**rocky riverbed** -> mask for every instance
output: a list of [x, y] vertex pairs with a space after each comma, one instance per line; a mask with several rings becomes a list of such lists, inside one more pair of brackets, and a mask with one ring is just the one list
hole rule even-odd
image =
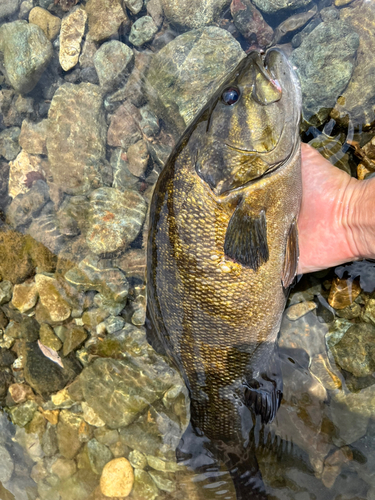
[[[250, 51], [279, 45], [289, 56], [301, 80], [303, 99], [302, 137], [339, 168], [362, 180], [375, 172], [375, 58], [375, 10], [372, 2], [355, 0], [2, 0], [0, 7], [0, 403], [0, 497], [9, 500], [103, 500], [110, 497], [140, 500], [216, 499], [221, 487], [233, 499], [232, 485], [223, 469], [223, 481], [216, 489], [203, 477], [193, 478], [183, 465], [176, 464], [175, 450], [189, 422], [189, 397], [179, 373], [147, 343], [144, 326], [146, 310], [145, 286], [147, 214], [153, 186], [179, 136], [234, 66]], [[375, 264], [359, 262], [302, 278], [290, 296], [280, 335], [285, 391], [282, 407], [258, 458], [271, 498], [303, 500], [375, 499], [375, 375]]]

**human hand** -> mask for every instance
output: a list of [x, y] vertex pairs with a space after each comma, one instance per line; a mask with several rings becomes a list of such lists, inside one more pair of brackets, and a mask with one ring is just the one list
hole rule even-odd
[[300, 255], [298, 273], [305, 273], [319, 270], [362, 258], [375, 258], [375, 179], [360, 181], [351, 177], [345, 172], [335, 167], [316, 150], [307, 144], [302, 144], [302, 179], [303, 191], [302, 204], [298, 222]]

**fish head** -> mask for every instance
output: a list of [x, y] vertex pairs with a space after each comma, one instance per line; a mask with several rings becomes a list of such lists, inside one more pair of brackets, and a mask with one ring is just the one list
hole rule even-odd
[[281, 165], [290, 157], [298, 141], [299, 123], [301, 111], [301, 94], [298, 80], [285, 55], [279, 49], [271, 49], [264, 56], [257, 52], [251, 52], [239, 65], [204, 110], [195, 132], [195, 169], [200, 178], [206, 183], [215, 194], [220, 195], [253, 181]]

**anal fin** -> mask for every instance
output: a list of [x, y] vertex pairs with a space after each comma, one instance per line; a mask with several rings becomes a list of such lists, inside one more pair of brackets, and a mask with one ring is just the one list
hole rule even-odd
[[267, 238], [266, 216], [263, 209], [257, 216], [252, 215], [243, 200], [236, 208], [229, 222], [225, 237], [224, 250], [225, 255], [237, 262], [256, 271], [262, 264], [268, 261], [269, 253]]
[[290, 228], [286, 246], [284, 264], [282, 278], [282, 284], [285, 289], [289, 287], [292, 283], [296, 275], [299, 257], [298, 232], [295, 218]]

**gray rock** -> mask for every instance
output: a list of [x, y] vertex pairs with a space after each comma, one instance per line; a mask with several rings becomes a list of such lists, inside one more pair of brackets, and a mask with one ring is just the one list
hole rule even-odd
[[12, 476], [14, 469], [14, 464], [12, 460], [11, 456], [7, 449], [3, 446], [0, 446], [0, 481], [3, 483], [9, 481]]
[[104, 467], [113, 457], [111, 452], [108, 447], [103, 444], [99, 443], [96, 439], [91, 439], [87, 444], [87, 453], [91, 468], [95, 474], [101, 474]]
[[73, 197], [66, 196], [57, 213], [58, 227], [61, 234], [68, 236], [74, 236], [86, 231], [87, 225], [87, 217], [89, 206], [89, 202], [85, 196], [71, 196]]
[[123, 318], [118, 316], [111, 316], [107, 318], [106, 319], [103, 323], [107, 332], [110, 334], [114, 333], [120, 330], [124, 327], [125, 322]]
[[50, 250], [54, 254], [58, 255], [66, 242], [66, 236], [60, 233], [58, 226], [58, 220], [55, 213], [43, 213], [38, 217], [33, 220], [27, 231], [27, 233]]
[[134, 187], [137, 191], [137, 184], [139, 183], [139, 179], [131, 173], [128, 167], [128, 163], [126, 153], [122, 148], [115, 148], [111, 155], [110, 161], [113, 171], [113, 182], [112, 186], [116, 189], [122, 191], [128, 190], [128, 189]]
[[89, 226], [86, 239], [88, 245], [91, 251], [98, 255], [116, 252], [129, 246], [139, 233], [145, 219], [147, 207], [146, 203], [141, 195], [133, 190], [129, 190], [122, 192], [113, 188], [108, 188], [104, 187], [93, 191], [90, 196]]
[[7, 220], [9, 224], [15, 228], [19, 226], [28, 224], [39, 214], [41, 210], [49, 200], [49, 190], [47, 185], [43, 180], [39, 180], [34, 182], [31, 188], [24, 194], [19, 194], [14, 198], [7, 211]]
[[95, 85], [99, 84], [99, 78], [97, 73], [94, 67], [87, 67], [82, 69], [80, 73], [80, 77], [83, 82], [87, 82]]
[[32, 342], [37, 340], [39, 331], [39, 325], [35, 318], [31, 317], [24, 316], [21, 323], [12, 321], [9, 323], [5, 331], [6, 335], [14, 339], [21, 339], [25, 341]]
[[133, 51], [127, 45], [116, 40], [104, 43], [96, 52], [94, 58], [94, 63], [97, 74], [99, 78], [100, 86], [107, 92], [108, 92], [119, 86], [126, 77], [130, 73], [131, 65], [134, 59]]
[[141, 116], [139, 110], [130, 102], [127, 101], [120, 106], [112, 116], [109, 128], [108, 129], [108, 145], [122, 148], [127, 150], [130, 145], [143, 138], [138, 124], [141, 120]]
[[11, 127], [4, 130], [0, 133], [0, 153], [7, 161], [14, 160], [20, 151], [19, 141], [18, 141], [21, 129], [18, 127]]
[[140, 111], [142, 119], [139, 125], [144, 135], [148, 137], [152, 137], [158, 134], [160, 127], [159, 121], [156, 115], [150, 110], [148, 106], [146, 106], [142, 108], [141, 107]]
[[208, 27], [187, 32], [177, 37], [154, 55], [147, 76], [147, 89], [150, 106], [157, 116], [165, 121], [167, 126], [176, 137], [180, 135], [191, 122], [202, 107], [225, 79], [229, 73], [245, 55], [237, 41], [226, 31], [215, 27]]
[[219, 16], [224, 9], [229, 6], [231, 0], [191, 0], [188, 2], [177, 2], [174, 0], [162, 0], [162, 5], [164, 13], [169, 22], [184, 29], [193, 29], [202, 27], [213, 23]]
[[78, 85], [67, 83], [58, 88], [54, 96], [49, 111], [49, 127], [47, 137], [47, 148], [53, 182], [61, 189], [68, 194], [85, 194], [90, 190], [92, 185], [98, 188], [102, 184], [101, 171], [105, 158], [106, 127], [102, 105], [102, 95], [99, 87], [88, 83], [82, 83]]
[[133, 13], [131, 14], [138, 14], [141, 10], [143, 6], [143, 0], [124, 0], [124, 3], [127, 8]]
[[12, 23], [4, 24], [0, 29], [0, 51], [3, 52], [5, 69], [9, 80], [13, 88], [18, 92], [22, 94], [29, 92], [34, 88], [51, 59], [53, 54], [52, 43], [48, 40], [43, 31], [39, 26], [22, 21], [16, 21]]
[[21, 1], [22, 0], [2, 0], [1, 4], [0, 5], [0, 20], [2, 20], [14, 14], [18, 11]]
[[12, 297], [12, 291], [13, 289], [11, 281], [5, 280], [0, 282], [0, 305], [4, 304], [10, 301]]
[[324, 22], [319, 25], [306, 37], [298, 48], [293, 52], [291, 61], [296, 67], [301, 83], [303, 102], [303, 118], [309, 122], [314, 116], [314, 123], [319, 124], [324, 121], [347, 85], [352, 75], [355, 61], [355, 57], [359, 44], [359, 38], [348, 23], [338, 20], [333, 20], [328, 22]]
[[280, 11], [293, 10], [301, 8], [306, 7], [311, 4], [311, 0], [253, 0], [254, 5], [258, 8], [263, 12], [270, 15], [279, 13]]
[[47, 426], [42, 438], [42, 447], [43, 451], [46, 456], [52, 456], [58, 453], [58, 444], [57, 439], [56, 426], [51, 424], [48, 421]]
[[292, 34], [304, 27], [317, 13], [318, 9], [315, 3], [314, 6], [308, 11], [296, 14], [290, 17], [284, 21], [277, 27], [275, 31], [273, 40], [273, 44], [279, 44], [287, 41], [291, 38]]
[[57, 425], [57, 440], [60, 453], [67, 459], [73, 459], [81, 447], [81, 443], [79, 440], [79, 430], [83, 419], [67, 410], [62, 410], [59, 415], [59, 421]]
[[129, 38], [130, 43], [137, 47], [141, 46], [147, 42], [151, 41], [154, 36], [157, 32], [158, 28], [150, 16], [143, 16], [136, 21], [132, 26]]
[[135, 476], [134, 485], [132, 491], [132, 498], [135, 500], [155, 500], [159, 495], [159, 490], [150, 475], [146, 471], [139, 469], [134, 469], [134, 478]]
[[292, 38], [292, 44], [293, 48], [296, 48], [300, 46], [304, 38], [310, 34], [322, 21], [319, 17], [313, 19], [310, 23]]

